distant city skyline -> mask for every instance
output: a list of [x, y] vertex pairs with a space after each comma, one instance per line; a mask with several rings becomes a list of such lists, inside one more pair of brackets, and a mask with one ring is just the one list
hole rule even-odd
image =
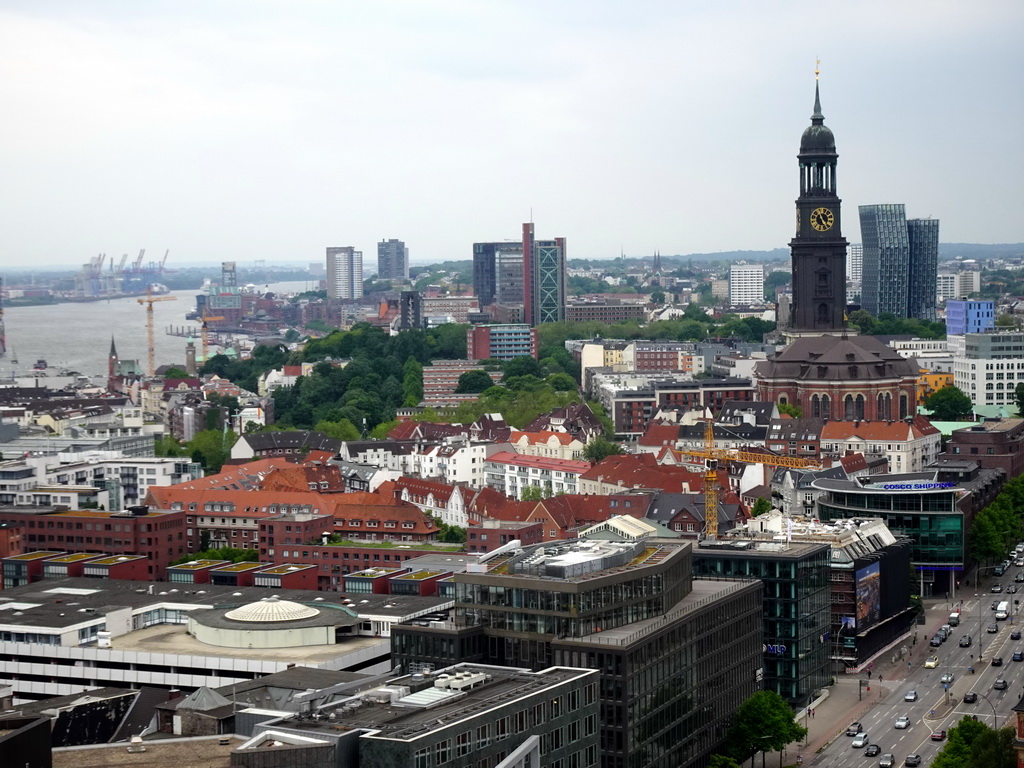
[[1017, 81], [1024, 59], [1016, 34], [1024, 22], [1024, 4], [996, 0], [978, 8], [954, 2], [858, 3], [808, 10], [806, 3], [629, 4], [606, 2], [444, 4], [400, 2], [282, 6], [266, 3], [35, 3], [13, 0], [0, 9], [0, 90], [9, 116], [0, 126], [6, 183], [0, 193], [7, 224], [0, 233], [0, 270], [81, 265], [97, 254], [171, 250], [170, 263], [311, 262], [339, 241], [371, 254], [374, 244], [399, 232], [417, 265], [472, 258], [472, 243], [519, 239], [517, 223], [532, 220], [572, 241], [572, 259], [783, 249], [793, 235], [796, 140], [812, 111], [815, 61], [820, 55], [822, 111], [839, 142], [843, 208], [900, 201], [920, 217], [941, 219], [944, 242], [1024, 243], [1024, 224], [1015, 207], [1024, 164], [1016, 133], [1024, 114]]

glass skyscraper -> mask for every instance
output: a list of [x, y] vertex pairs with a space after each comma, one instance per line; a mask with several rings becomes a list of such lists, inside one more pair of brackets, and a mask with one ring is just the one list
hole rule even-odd
[[939, 221], [935, 219], [922, 219], [906, 220], [904, 204], [880, 204], [859, 207], [863, 248], [861, 306], [875, 316], [889, 312], [897, 317], [936, 320], [936, 303]]

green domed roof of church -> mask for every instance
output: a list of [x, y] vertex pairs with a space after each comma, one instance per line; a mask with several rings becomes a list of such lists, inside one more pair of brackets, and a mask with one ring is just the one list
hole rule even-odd
[[836, 154], [835, 142], [833, 133], [824, 123], [824, 118], [821, 112], [819, 89], [816, 81], [814, 112], [811, 118], [811, 125], [806, 128], [801, 139], [800, 154]]

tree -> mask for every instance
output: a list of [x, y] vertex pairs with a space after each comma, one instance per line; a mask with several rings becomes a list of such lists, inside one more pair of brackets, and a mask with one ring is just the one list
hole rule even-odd
[[337, 421], [330, 421], [322, 420], [317, 423], [314, 428], [316, 432], [321, 432], [329, 437], [345, 441], [359, 440], [361, 436], [358, 428], [349, 420], [344, 417]]
[[1014, 395], [1018, 416], [1024, 416], [1024, 382], [1016, 386]]
[[520, 499], [524, 501], [539, 501], [546, 497], [543, 490], [540, 486], [528, 485], [521, 490]]
[[711, 756], [708, 764], [708, 768], [741, 768], [740, 764], [733, 759], [726, 756], [716, 754]]
[[763, 690], [755, 693], [742, 703], [734, 716], [726, 737], [729, 755], [740, 762], [760, 751], [781, 751], [790, 743], [804, 738], [808, 730], [796, 723], [793, 710], [779, 694], [773, 691]]
[[663, 291], [658, 290], [651, 292], [650, 299], [651, 303], [654, 304], [660, 305], [665, 303], [665, 295]]
[[771, 511], [773, 508], [770, 501], [766, 498], [758, 498], [753, 506], [751, 510], [751, 516], [756, 517]]
[[608, 456], [613, 455], [619, 455], [625, 453], [623, 447], [619, 444], [610, 440], [603, 436], [597, 436], [588, 443], [585, 447], [583, 453], [584, 458], [595, 465]]
[[186, 379], [191, 377], [184, 369], [177, 367], [171, 367], [166, 370], [163, 375], [165, 379]]
[[158, 457], [177, 457], [185, 454], [184, 450], [175, 438], [171, 434], [166, 434], [155, 439], [154, 455]]
[[539, 362], [532, 357], [528, 356], [520, 356], [508, 361], [504, 367], [504, 373], [503, 382], [515, 377], [530, 375], [541, 378], [545, 375]]
[[492, 387], [494, 383], [488, 373], [483, 370], [470, 370], [460, 375], [455, 392], [457, 394], [478, 394], [483, 392]]
[[778, 409], [781, 415], [782, 414], [788, 415], [794, 418], [802, 418], [802, 410], [796, 405], [789, 403], [778, 404]]
[[571, 376], [566, 373], [556, 373], [546, 378], [545, 383], [557, 391], [575, 391], [578, 387], [576, 380]]
[[923, 404], [928, 409], [932, 411], [932, 419], [940, 421], [955, 421], [972, 416], [973, 412], [973, 403], [965, 393], [954, 385], [946, 385], [946, 386], [926, 397]]

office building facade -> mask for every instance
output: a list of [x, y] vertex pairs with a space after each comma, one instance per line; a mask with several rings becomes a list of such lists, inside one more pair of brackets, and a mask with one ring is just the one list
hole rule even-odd
[[922, 219], [906, 220], [904, 204], [878, 204], [859, 207], [863, 251], [863, 272], [861, 294], [861, 306], [875, 316], [889, 312], [897, 317], [935, 320], [935, 312], [938, 262], [938, 237], [939, 221], [935, 219]]
[[508, 360], [524, 356], [538, 358], [538, 338], [536, 329], [523, 324], [505, 324], [503, 325], [478, 325], [467, 329], [467, 358], [471, 360], [480, 360], [491, 359]]
[[946, 301], [946, 319], [947, 335], [960, 335], [972, 333], [985, 333], [994, 330], [995, 310], [994, 302], [978, 300], [970, 301], [958, 299]]
[[455, 620], [450, 625], [425, 627], [410, 623], [392, 627], [393, 661], [407, 671], [414, 665], [446, 666], [454, 661], [514, 665], [535, 670], [568, 665], [600, 671], [602, 765], [606, 768], [643, 768], [647, 766], [704, 766], [710, 754], [721, 748], [731, 715], [743, 700], [761, 687], [761, 585], [754, 581], [692, 580], [690, 546], [676, 543], [579, 540], [492, 553], [480, 572], [456, 574]]
[[551, 240], [536, 240], [533, 222], [523, 223], [523, 242], [524, 298], [525, 322], [531, 326], [552, 322], [563, 322], [565, 317], [565, 288], [566, 242], [564, 237]]
[[763, 651], [764, 687], [777, 693], [796, 706], [805, 705], [811, 700], [813, 692], [829, 684], [829, 650], [827, 642], [830, 620], [830, 547], [825, 544], [788, 541], [770, 543], [731, 537], [727, 539], [701, 541], [694, 552], [694, 573], [697, 577], [739, 579], [758, 579], [763, 586]]
[[951, 346], [956, 346], [953, 361], [954, 384], [965, 393], [976, 406], [1002, 405], [1011, 407], [1015, 402], [1015, 391], [1018, 384], [1024, 383], [1024, 334], [1016, 332], [1006, 333], [971, 333], [958, 337], [950, 337]]
[[489, 306], [495, 303], [513, 305], [523, 303], [523, 268], [522, 243], [517, 241], [473, 243], [473, 287], [481, 308]]
[[351, 246], [345, 247], [327, 247], [326, 253], [327, 291], [329, 299], [357, 299], [363, 297], [363, 276], [362, 253]]
[[731, 266], [729, 276], [729, 303], [733, 306], [744, 306], [764, 304], [764, 270], [763, 265], [739, 263]]
[[403, 241], [394, 239], [378, 241], [377, 250], [378, 280], [404, 281], [408, 279], [408, 249]]

